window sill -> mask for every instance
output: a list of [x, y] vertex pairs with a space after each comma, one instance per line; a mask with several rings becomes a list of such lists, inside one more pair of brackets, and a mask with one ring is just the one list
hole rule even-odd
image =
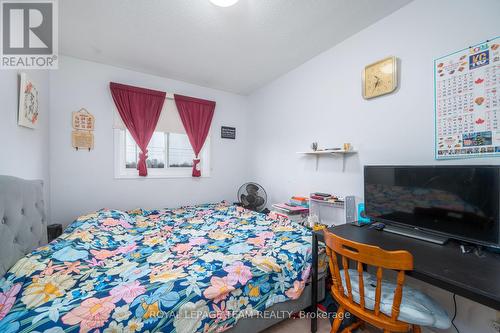
[[115, 175], [113, 179], [122, 180], [131, 180], [136, 179], [140, 180], [155, 179], [169, 179], [190, 178], [211, 178], [211, 176], [209, 175], [203, 175], [203, 173], [201, 177], [192, 177], [192, 175], [191, 174], [187, 175], [154, 175], [148, 174], [148, 176], [144, 177], [137, 175], [139, 174], [132, 175], [123, 174], [119, 175]]

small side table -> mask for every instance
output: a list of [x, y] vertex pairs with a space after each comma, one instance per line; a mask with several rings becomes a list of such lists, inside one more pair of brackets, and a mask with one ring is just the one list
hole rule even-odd
[[50, 242], [58, 237], [62, 234], [62, 225], [60, 224], [52, 224], [47, 226], [47, 232], [48, 240], [49, 244]]

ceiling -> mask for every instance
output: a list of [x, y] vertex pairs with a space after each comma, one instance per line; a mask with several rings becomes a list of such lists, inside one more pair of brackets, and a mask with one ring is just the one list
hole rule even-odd
[[226, 8], [216, 7], [207, 0], [60, 0], [60, 49], [62, 54], [188, 82], [240, 94], [246, 95], [377, 21], [410, 2], [410, 0], [240, 0], [236, 5]]

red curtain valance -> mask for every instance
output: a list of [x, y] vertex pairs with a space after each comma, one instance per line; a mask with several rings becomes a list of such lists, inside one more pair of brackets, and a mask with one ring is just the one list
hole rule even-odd
[[140, 149], [139, 159], [138, 164], [139, 176], [147, 176], [147, 167], [146, 163], [147, 157], [147, 148], [157, 124], [166, 96], [165, 92], [131, 86], [110, 82], [110, 88], [113, 99], [120, 115], [125, 125]]
[[139, 87], [127, 85], [113, 82], [110, 82], [110, 88], [113, 89], [119, 89], [125, 91], [131, 92], [132, 93], [136, 93], [147, 94], [155, 96], [166, 97], [166, 93], [164, 92], [150, 89]]
[[178, 102], [176, 101], [191, 103], [203, 104], [204, 105], [215, 108], [217, 102], [208, 100], [192, 97], [175, 94], [174, 97], [175, 101]]
[[180, 95], [174, 95], [174, 99], [181, 119], [195, 154], [195, 158], [193, 161], [193, 166], [192, 177], [201, 177], [201, 172], [199, 165], [200, 161], [199, 154], [206, 140], [211, 124], [216, 104], [216, 102]]

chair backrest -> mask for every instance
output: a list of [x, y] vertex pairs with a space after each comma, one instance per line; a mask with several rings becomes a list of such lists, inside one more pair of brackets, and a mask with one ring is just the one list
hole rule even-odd
[[[334, 295], [338, 297], [337, 301], [344, 303], [343, 301], [348, 300], [350, 305], [357, 307], [360, 312], [367, 314], [371, 317], [374, 315], [379, 321], [384, 322], [388, 318], [380, 312], [381, 293], [382, 283], [383, 269], [397, 270], [397, 285], [394, 294], [390, 321], [396, 322], [399, 314], [402, 297], [402, 293], [405, 276], [405, 271], [413, 270], [413, 256], [407, 251], [400, 250], [396, 251], [387, 251], [378, 247], [352, 241], [340, 237], [324, 229], [325, 241], [329, 258], [329, 264], [333, 282]], [[375, 293], [375, 303], [373, 311], [366, 308], [365, 303], [363, 273], [364, 269], [363, 265], [372, 266], [376, 268], [376, 277], [377, 281]], [[349, 274], [349, 260], [355, 261], [359, 282], [359, 304], [353, 301], [351, 281]], [[345, 279], [346, 288], [348, 293], [345, 295], [344, 288], [340, 274], [339, 258], [341, 262]]]

